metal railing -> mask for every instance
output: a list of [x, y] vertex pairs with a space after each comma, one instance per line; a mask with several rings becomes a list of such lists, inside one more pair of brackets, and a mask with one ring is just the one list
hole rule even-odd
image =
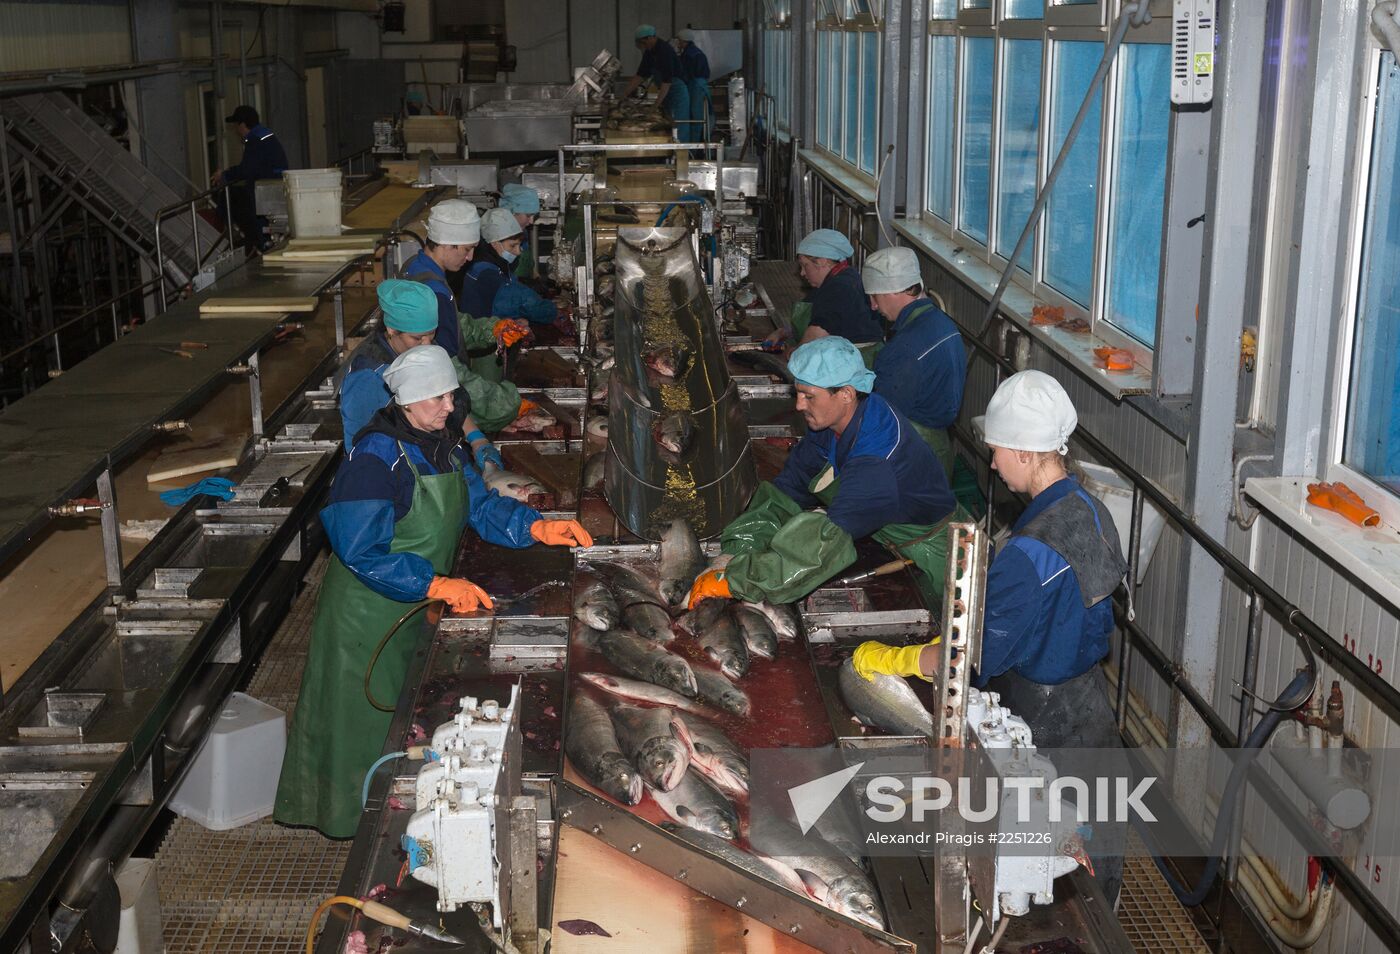
[[[189, 283], [202, 268], [209, 255], [223, 243], [233, 246], [232, 232], [233, 226], [229, 192], [231, 185], [226, 182], [219, 186], [213, 186], [189, 198], [167, 206], [158, 211], [154, 217], [156, 271], [162, 281], [165, 276], [165, 264], [162, 225], [164, 220], [187, 210], [190, 216], [191, 238], [194, 253], [193, 258], [195, 268], [185, 283]], [[200, 219], [198, 204], [221, 191], [224, 196], [223, 214], [224, 226], [220, 239], [213, 242], [208, 250], [201, 250], [199, 232]], [[162, 313], [166, 305], [163, 285], [160, 306]]]
[[[333, 167], [342, 169], [344, 175], [347, 179], [372, 177], [376, 170], [377, 160], [370, 145], [332, 162]], [[355, 169], [357, 162], [361, 164], [361, 171], [357, 173]]]

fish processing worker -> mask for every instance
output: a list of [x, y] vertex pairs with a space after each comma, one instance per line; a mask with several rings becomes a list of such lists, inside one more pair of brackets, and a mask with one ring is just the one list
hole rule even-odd
[[[810, 288], [805, 298], [794, 306], [790, 317], [791, 335], [800, 345], [829, 334], [843, 337], [861, 346], [869, 346], [884, 340], [884, 334], [878, 316], [872, 309], [861, 274], [848, 262], [855, 251], [846, 236], [834, 229], [818, 229], [808, 234], [798, 245], [797, 262], [802, 279]], [[766, 339], [769, 344], [778, 344], [789, 337], [788, 329], [778, 329]]]
[[493, 607], [489, 594], [467, 579], [448, 577], [464, 525], [491, 543], [522, 549], [535, 542], [567, 546], [591, 546], [591, 538], [575, 520], [543, 520], [537, 510], [487, 490], [462, 445], [463, 434], [450, 423], [457, 375], [444, 349], [420, 345], [397, 356], [384, 375], [395, 402], [376, 413], [340, 466], [321, 516], [333, 553], [317, 605], [310, 647], [281, 773], [275, 809], [277, 822], [311, 826], [334, 838], [353, 836], [361, 811], [361, 787], [365, 774], [381, 750], [420, 629], [404, 627], [380, 645], [395, 622], [419, 600], [442, 600], [453, 613]]
[[[623, 97], [629, 97], [648, 79], [658, 85], [658, 102], [672, 120], [686, 120], [690, 118], [690, 97], [680, 58], [670, 43], [659, 40], [655, 26], [644, 24], [637, 27], [634, 34], [635, 44], [643, 53], [637, 72], [629, 81]], [[690, 124], [679, 126], [678, 139], [682, 142], [697, 141], [697, 136], [687, 131]]]
[[498, 207], [487, 211], [481, 220], [479, 243], [463, 281], [462, 296], [464, 308], [472, 314], [486, 314], [505, 319], [525, 319], [532, 323], [547, 324], [556, 321], [559, 315], [557, 306], [517, 278], [514, 271], [522, 247], [523, 231], [517, 217], [507, 208]]
[[[273, 132], [261, 123], [258, 112], [252, 106], [240, 105], [224, 121], [233, 125], [244, 146], [240, 162], [233, 166], [215, 171], [211, 177], [211, 185], [218, 187], [228, 184], [231, 209], [227, 210], [242, 234], [246, 246], [264, 251], [268, 244], [256, 211], [254, 188], [258, 179], [280, 178], [289, 165], [284, 148]], [[222, 201], [221, 193], [216, 200]]]
[[[1032, 498], [989, 568], [986, 587], [981, 663], [973, 683], [1000, 693], [1002, 704], [1028, 722], [1038, 749], [1118, 747], [1120, 742], [1100, 663], [1107, 653], [1114, 624], [1111, 596], [1128, 570], [1109, 511], [1067, 472], [1067, 440], [1077, 425], [1077, 413], [1062, 386], [1045, 372], [1026, 370], [1009, 377], [995, 392], [984, 419], [985, 440], [993, 452], [992, 466], [1011, 490]], [[877, 673], [931, 680], [942, 652], [932, 643], [899, 648], [868, 641], [857, 648], [852, 659], [856, 672], [868, 679]], [[1121, 858], [1102, 865], [1091, 851], [1104, 893], [1112, 902], [1121, 878]]]
[[515, 386], [503, 380], [503, 372], [494, 359], [495, 350], [507, 348], [528, 336], [528, 327], [517, 321], [493, 316], [489, 310], [476, 312], [460, 308], [448, 282], [448, 273], [462, 269], [472, 258], [480, 237], [480, 215], [472, 202], [453, 199], [436, 204], [429, 213], [426, 246], [404, 264], [402, 278], [427, 285], [437, 296], [438, 318], [434, 343], [446, 350], [455, 361], [462, 387], [471, 402], [471, 410], [479, 426], [494, 434], [530, 409], [530, 402], [523, 402]]
[[695, 30], [683, 29], [677, 34], [681, 44], [679, 56], [689, 95], [689, 117], [692, 121], [690, 128], [695, 137], [692, 141], [709, 142], [709, 121], [711, 112], [709, 82], [711, 74], [707, 57], [695, 42]]
[[514, 274], [523, 280], [534, 274], [534, 252], [529, 241], [529, 230], [535, 222], [541, 210], [540, 198], [536, 189], [516, 183], [508, 183], [502, 186], [499, 206], [509, 210], [515, 217], [522, 231], [521, 247]]
[[796, 407], [806, 420], [807, 433], [792, 450], [778, 478], [760, 484], [746, 511], [725, 527], [720, 536], [722, 551], [732, 557], [725, 567], [705, 570], [691, 587], [690, 605], [710, 596], [785, 604], [804, 597], [856, 560], [855, 540], [869, 536], [916, 564], [921, 591], [932, 607], [940, 605], [946, 565], [947, 535], [942, 528], [957, 511], [948, 483], [932, 452], [901, 415], [872, 391], [875, 381], [854, 344], [839, 336], [827, 336], [798, 347], [787, 364], [796, 382]]
[[[397, 356], [414, 347], [433, 345], [438, 323], [438, 298], [428, 286], [416, 282], [392, 279], [379, 283], [376, 292], [383, 318], [383, 328], [364, 340], [354, 351], [345, 365], [346, 372], [340, 385], [339, 405], [343, 427], [344, 447], [353, 447], [355, 438], [377, 411], [391, 403], [392, 396], [383, 374]], [[498, 466], [504, 466], [499, 451], [485, 436], [469, 413], [470, 400], [460, 388], [454, 394], [453, 414], [456, 426], [460, 427], [479, 467], [489, 460]]]
[[954, 453], [947, 429], [959, 416], [965, 385], [967, 358], [961, 334], [951, 318], [923, 294], [921, 270], [914, 250], [903, 247], [888, 247], [875, 252], [867, 258], [861, 271], [864, 287], [875, 310], [892, 326], [893, 336], [877, 351], [873, 366], [877, 381], [875, 392], [904, 414], [934, 451], [947, 474], [953, 474]]

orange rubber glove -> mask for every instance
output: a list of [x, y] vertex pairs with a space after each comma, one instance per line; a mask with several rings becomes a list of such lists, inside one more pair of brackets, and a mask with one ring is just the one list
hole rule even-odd
[[531, 333], [527, 322], [521, 320], [507, 319], [500, 319], [493, 325], [493, 334], [500, 345], [507, 348], [530, 337]]
[[517, 419], [524, 416], [531, 411], [538, 409], [539, 405], [533, 402], [528, 399], [522, 398], [516, 415]]
[[454, 613], [470, 613], [481, 607], [492, 610], [493, 606], [491, 598], [482, 588], [465, 579], [435, 576], [428, 589], [428, 598], [444, 600]]
[[539, 542], [547, 545], [592, 547], [593, 543], [591, 536], [577, 520], [546, 520], [542, 519], [534, 522], [530, 527], [531, 536]]
[[693, 609], [703, 600], [709, 598], [731, 599], [731, 593], [723, 568], [710, 568], [701, 573], [696, 579], [690, 591], [687, 602], [688, 608]]
[[1308, 485], [1307, 502], [1313, 506], [1334, 511], [1357, 525], [1365, 527], [1375, 526], [1380, 523], [1380, 517], [1377, 511], [1368, 507], [1363, 499], [1345, 484], [1340, 482], [1332, 483], [1322, 482]]

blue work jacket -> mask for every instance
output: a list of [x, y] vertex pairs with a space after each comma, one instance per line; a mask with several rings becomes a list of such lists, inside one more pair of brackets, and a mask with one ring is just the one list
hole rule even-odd
[[925, 427], [945, 429], [957, 420], [963, 397], [967, 360], [962, 336], [952, 319], [930, 300], [922, 298], [904, 306], [894, 324], [893, 336], [877, 354], [873, 367], [876, 376], [875, 391], [913, 421]]
[[707, 56], [692, 42], [687, 44], [685, 48], [679, 55], [683, 77], [687, 80], [708, 80], [711, 76]]
[[658, 85], [685, 79], [681, 62], [670, 42], [659, 41], [649, 49], [644, 51], [636, 75], [646, 79], [651, 79]]
[[883, 339], [884, 331], [878, 313], [872, 310], [858, 270], [842, 262], [827, 275], [820, 286], [810, 289], [806, 297], [812, 308], [811, 325], [818, 327], [830, 335], [843, 337], [857, 344], [876, 342]]
[[988, 571], [981, 666], [975, 683], [980, 687], [994, 677], [1010, 670], [1035, 683], [1054, 686], [1084, 673], [1107, 654], [1114, 623], [1111, 598], [1105, 598], [1086, 609], [1078, 579], [1068, 561], [1052, 547], [1038, 540], [1016, 534], [1036, 517], [1070, 494], [1089, 495], [1073, 477], [1064, 478], [1038, 494], [1013, 526], [1012, 535], [997, 554]]
[[224, 180], [231, 183], [278, 177], [288, 168], [288, 161], [283, 147], [273, 132], [260, 124], [252, 128], [244, 140], [244, 150], [239, 163], [223, 171]]
[[458, 304], [448, 283], [446, 272], [428, 254], [424, 248], [405, 263], [401, 275], [404, 280], [417, 281], [428, 285], [438, 297], [438, 325], [433, 342], [442, 347], [453, 357], [460, 357], [461, 339], [458, 321]]
[[506, 263], [488, 244], [482, 243], [465, 274], [462, 290], [463, 303], [468, 313], [475, 317], [522, 318], [534, 323], [546, 324], [554, 322], [558, 317], [557, 306], [523, 283], [514, 273], [515, 263]]

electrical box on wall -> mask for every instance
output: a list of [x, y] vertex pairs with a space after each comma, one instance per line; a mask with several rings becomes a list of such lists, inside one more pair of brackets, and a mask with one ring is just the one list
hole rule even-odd
[[1215, 67], [1216, 0], [1173, 0], [1172, 65], [1171, 102], [1178, 104], [1209, 103], [1213, 97], [1213, 79]]

